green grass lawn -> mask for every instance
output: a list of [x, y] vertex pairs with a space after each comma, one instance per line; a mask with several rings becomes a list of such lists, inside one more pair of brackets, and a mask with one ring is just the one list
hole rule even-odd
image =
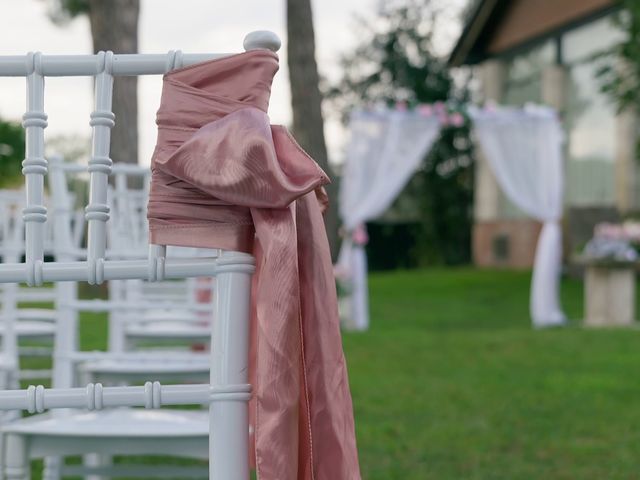
[[[355, 407], [361, 466], [364, 480], [402, 480], [635, 479], [640, 478], [640, 345], [640, 330], [583, 330], [577, 324], [563, 329], [532, 331], [528, 317], [529, 274], [465, 269], [440, 269], [370, 275], [371, 331], [364, 333], [345, 333], [344, 340]], [[576, 320], [582, 317], [582, 282], [566, 280], [562, 286], [564, 307], [569, 317]], [[105, 347], [105, 319], [83, 317], [83, 348]]]
[[[584, 330], [577, 323], [567, 328], [533, 332], [528, 319], [529, 273], [447, 269], [371, 275], [370, 284], [372, 330], [363, 334], [344, 334], [344, 340], [355, 407], [361, 466], [366, 480], [415, 479], [640, 479], [640, 384], [637, 378], [640, 368], [640, 332], [633, 330]], [[563, 282], [563, 304], [570, 319], [582, 318], [582, 283], [568, 280]]]

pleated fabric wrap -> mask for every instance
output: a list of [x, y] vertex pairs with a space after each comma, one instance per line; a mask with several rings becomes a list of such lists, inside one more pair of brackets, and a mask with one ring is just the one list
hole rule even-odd
[[355, 438], [352, 404], [340, 334], [334, 277], [322, 212], [327, 200], [322, 186], [330, 181], [324, 172], [297, 144], [283, 126], [271, 126], [267, 113], [272, 81], [278, 69], [278, 55], [268, 50], [255, 50], [172, 71], [165, 75], [161, 103], [157, 116], [158, 139], [152, 160], [152, 180], [148, 210], [151, 242], [155, 244], [235, 250], [254, 254], [257, 263], [252, 285], [251, 376], [254, 392], [250, 405], [255, 465], [260, 480], [351, 480], [360, 478]]

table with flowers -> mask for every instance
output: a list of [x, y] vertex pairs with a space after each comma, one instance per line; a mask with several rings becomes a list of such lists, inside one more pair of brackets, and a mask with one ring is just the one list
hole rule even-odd
[[579, 260], [585, 267], [585, 285], [584, 292], [585, 312], [584, 325], [591, 327], [632, 326], [635, 320], [636, 290], [636, 272], [638, 264], [638, 252], [640, 248], [640, 222], [628, 221], [621, 224], [602, 223], [595, 226], [593, 238], [587, 243]]

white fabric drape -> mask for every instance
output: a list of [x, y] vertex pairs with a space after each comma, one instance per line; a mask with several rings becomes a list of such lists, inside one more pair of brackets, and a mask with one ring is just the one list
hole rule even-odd
[[544, 224], [537, 244], [531, 289], [530, 311], [534, 327], [544, 327], [563, 324], [566, 320], [559, 303], [559, 281], [562, 247], [561, 229], [559, 223], [562, 215], [563, 197], [562, 132], [556, 112], [546, 107], [535, 106], [522, 109], [501, 108], [497, 109], [470, 109], [470, 114], [478, 141], [499, 184], [509, 199], [523, 211]]
[[[360, 225], [379, 216], [387, 210], [419, 167], [439, 134], [441, 126], [436, 116], [422, 114], [417, 111], [356, 112], [352, 115], [350, 126], [351, 139], [348, 148], [340, 189], [340, 214], [345, 232], [351, 232]], [[347, 306], [348, 313], [343, 322], [344, 328], [354, 330], [366, 330], [369, 324], [367, 274], [367, 264], [364, 246], [347, 237], [343, 242], [336, 266], [350, 278], [351, 292], [342, 303]]]

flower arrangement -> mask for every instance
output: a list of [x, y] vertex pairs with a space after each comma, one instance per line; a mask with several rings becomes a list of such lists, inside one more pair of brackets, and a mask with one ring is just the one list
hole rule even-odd
[[387, 105], [383, 104], [369, 104], [364, 111], [386, 111], [388, 107], [397, 112], [412, 112], [424, 117], [435, 117], [443, 127], [460, 128], [464, 126], [467, 120], [466, 110], [464, 106], [453, 102], [449, 102], [437, 101], [433, 103], [422, 103], [403, 101], [399, 101], [394, 104]]
[[604, 222], [596, 225], [594, 229], [594, 236], [586, 245], [584, 251], [585, 256], [590, 260], [603, 261], [626, 262], [634, 262], [638, 260], [640, 249], [640, 222], [632, 220], [628, 220], [619, 224]]

